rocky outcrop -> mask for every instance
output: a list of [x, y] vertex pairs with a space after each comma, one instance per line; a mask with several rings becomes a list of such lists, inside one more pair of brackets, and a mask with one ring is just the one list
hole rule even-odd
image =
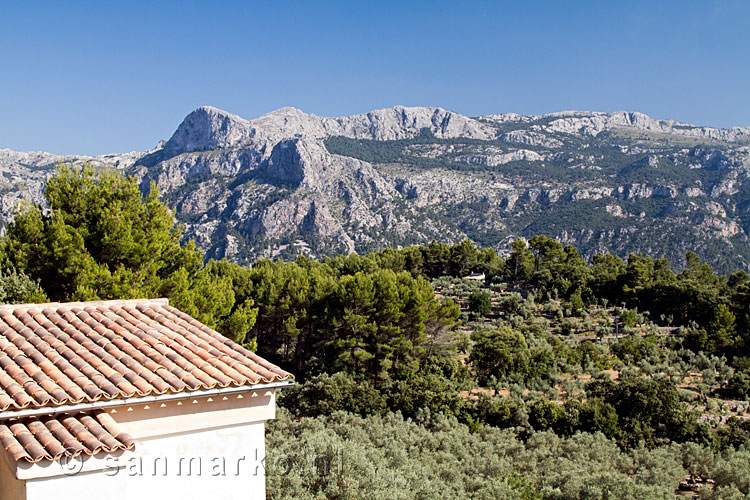
[[509, 163], [515, 161], [540, 161], [544, 159], [544, 156], [534, 151], [523, 149], [518, 149], [510, 152], [501, 152], [501, 150], [494, 151], [490, 150], [481, 155], [470, 155], [462, 156], [461, 159], [469, 163], [491, 166], [497, 166]]
[[255, 135], [255, 130], [250, 122], [239, 117], [216, 108], [208, 106], [204, 106], [196, 109], [185, 118], [173, 135], [165, 144], [163, 150], [166, 155], [173, 156], [177, 154], [201, 151], [208, 151], [222, 149], [235, 148], [250, 141]]
[[527, 130], [515, 130], [500, 135], [499, 139], [503, 141], [520, 144], [543, 147], [552, 149], [562, 147], [563, 143], [558, 140], [541, 133]]
[[392, 108], [377, 110], [368, 113], [336, 118], [322, 117], [305, 113], [295, 108], [282, 108], [250, 122], [255, 127], [263, 131], [265, 137], [273, 140], [292, 137], [324, 138], [330, 136], [343, 136], [357, 139], [392, 140], [416, 137], [426, 128], [438, 138], [455, 138], [460, 137], [487, 140], [495, 138], [495, 132], [493, 128], [481, 122], [441, 108], [396, 106]]
[[[642, 113], [619, 111], [611, 114], [599, 113], [576, 113], [562, 116], [551, 121], [541, 128], [549, 132], [560, 132], [570, 134], [579, 134], [595, 136], [606, 130], [626, 129], [702, 139], [720, 141], [750, 141], [750, 127], [737, 127], [730, 129], [719, 129], [707, 127], [699, 127], [671, 120], [656, 120]], [[561, 116], [559, 115], [545, 115], [549, 117]]]

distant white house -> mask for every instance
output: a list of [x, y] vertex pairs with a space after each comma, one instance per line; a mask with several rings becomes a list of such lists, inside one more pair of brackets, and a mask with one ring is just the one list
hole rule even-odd
[[169, 305], [165, 299], [0, 306], [0, 500], [38, 500], [61, 499], [91, 500], [148, 499], [265, 499], [264, 422], [275, 417], [275, 389], [292, 384], [291, 375]]
[[465, 279], [469, 280], [484, 281], [485, 279], [485, 274], [483, 273], [471, 273], [471, 274], [464, 277]]

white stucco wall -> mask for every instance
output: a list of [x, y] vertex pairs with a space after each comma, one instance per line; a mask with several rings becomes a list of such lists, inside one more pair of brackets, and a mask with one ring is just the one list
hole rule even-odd
[[75, 475], [26, 480], [26, 496], [28, 500], [70, 499], [83, 500], [152, 500], [190, 499], [203, 500], [265, 500], [264, 448], [264, 423], [256, 422], [217, 429], [185, 433], [143, 440], [139, 452], [105, 460], [107, 468], [96, 472], [82, 472]]
[[57, 462], [43, 462], [36, 464], [16, 463], [15, 470], [0, 463], [0, 500], [46, 500], [53, 499], [100, 500], [191, 500], [265, 500], [265, 467], [264, 423], [275, 416], [275, 391], [271, 389], [244, 393], [112, 408], [108, 411], [120, 429], [138, 440], [135, 451], [118, 452], [117, 456], [100, 455], [64, 464]]

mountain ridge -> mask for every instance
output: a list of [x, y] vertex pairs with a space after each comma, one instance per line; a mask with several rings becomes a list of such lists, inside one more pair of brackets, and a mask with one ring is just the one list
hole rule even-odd
[[[41, 202], [42, 185], [57, 161], [92, 162], [98, 167], [119, 169], [137, 177], [144, 191], [153, 180], [177, 211], [177, 217], [208, 256], [249, 262], [258, 257], [318, 256], [427, 242], [433, 239], [456, 241], [466, 238], [503, 250], [509, 238], [543, 232], [579, 246], [589, 255], [595, 251], [662, 253], [674, 259], [692, 243], [703, 256], [719, 267], [748, 267], [750, 220], [750, 126], [725, 129], [695, 126], [671, 120], [656, 120], [637, 112], [600, 112], [570, 111], [530, 116], [507, 113], [470, 118], [442, 108], [397, 106], [344, 117], [321, 117], [293, 108], [282, 108], [250, 120], [210, 106], [200, 106], [187, 115], [170, 138], [148, 152], [117, 155], [59, 157], [55, 155], [0, 150], [2, 213], [6, 221], [22, 195]], [[647, 232], [662, 231], [662, 241]]]

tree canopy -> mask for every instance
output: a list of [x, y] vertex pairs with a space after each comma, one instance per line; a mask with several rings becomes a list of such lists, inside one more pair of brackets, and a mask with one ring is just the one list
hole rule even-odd
[[152, 184], [149, 194], [144, 197], [139, 190], [136, 179], [108, 170], [99, 171], [88, 165], [80, 168], [60, 164], [47, 184], [45, 196], [49, 207], [27, 203], [22, 204], [0, 244], [0, 251], [3, 267], [22, 273], [39, 284], [50, 300], [59, 301], [169, 297], [173, 304], [211, 326], [234, 332], [248, 330], [253, 323], [252, 303], [236, 303], [231, 279], [214, 275], [204, 266], [201, 253], [191, 241], [181, 245], [182, 228], [175, 223], [174, 214], [159, 198], [156, 186]]

